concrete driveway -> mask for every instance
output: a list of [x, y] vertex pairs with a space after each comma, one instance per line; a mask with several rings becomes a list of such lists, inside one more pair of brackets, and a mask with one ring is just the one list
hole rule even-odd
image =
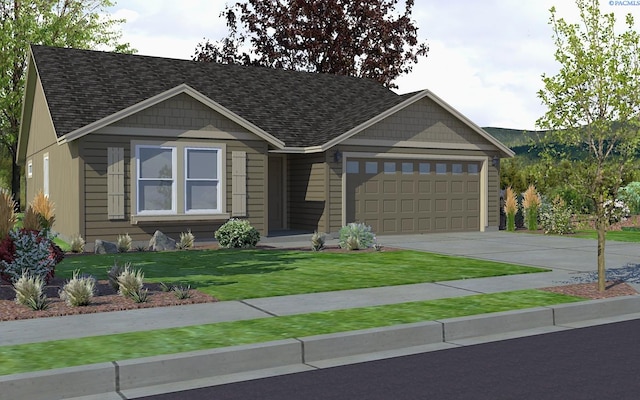
[[[575, 272], [591, 272], [597, 270], [597, 240], [524, 233], [512, 233], [501, 231], [492, 232], [472, 232], [378, 237], [378, 242], [386, 246], [417, 250], [525, 265]], [[617, 268], [640, 263], [640, 244], [608, 241], [605, 250], [606, 268]]]

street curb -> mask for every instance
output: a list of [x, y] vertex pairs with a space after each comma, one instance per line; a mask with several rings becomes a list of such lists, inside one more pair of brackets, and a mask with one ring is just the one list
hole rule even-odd
[[591, 320], [598, 320], [640, 313], [640, 296], [628, 296], [618, 298], [588, 301], [551, 306], [408, 324], [262, 343], [128, 360], [10, 375], [0, 376], [2, 395], [8, 398], [28, 398], [32, 400], [45, 400], [53, 398], [84, 400], [99, 398], [127, 398], [127, 391], [136, 396], [148, 389], [148, 393], [159, 393], [158, 387], [170, 387], [172, 383], [179, 383], [182, 388], [189, 387], [188, 381], [205, 381], [231, 375], [272, 368], [293, 367], [313, 367], [314, 362], [420, 346], [448, 343], [455, 340], [550, 327]]

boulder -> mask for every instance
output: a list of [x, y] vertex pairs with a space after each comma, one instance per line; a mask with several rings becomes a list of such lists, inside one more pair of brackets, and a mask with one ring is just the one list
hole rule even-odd
[[174, 250], [176, 249], [176, 241], [170, 238], [161, 232], [162, 231], [157, 230], [149, 242], [149, 247], [148, 245], [149, 250], [153, 251]]
[[112, 242], [105, 241], [98, 239], [95, 242], [94, 249], [94, 253], [97, 254], [109, 254], [118, 253], [118, 249], [116, 244]]

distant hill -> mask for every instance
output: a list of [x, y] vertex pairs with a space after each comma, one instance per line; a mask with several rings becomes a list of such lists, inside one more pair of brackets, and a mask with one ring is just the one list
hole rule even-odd
[[483, 127], [482, 129], [486, 131], [517, 154], [524, 154], [529, 153], [531, 143], [538, 141], [540, 136], [545, 134], [547, 131], [531, 131], [494, 127]]

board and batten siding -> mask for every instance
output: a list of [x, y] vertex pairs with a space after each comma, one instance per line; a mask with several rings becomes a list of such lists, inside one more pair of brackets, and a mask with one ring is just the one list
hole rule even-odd
[[327, 223], [326, 206], [327, 190], [327, 167], [325, 160], [324, 153], [288, 155], [288, 175], [287, 179], [288, 185], [288, 205], [287, 205], [289, 228], [293, 229], [325, 232]]
[[[118, 235], [128, 233], [134, 241], [148, 241], [156, 230], [160, 230], [174, 239], [178, 239], [180, 233], [190, 229], [197, 240], [212, 240], [214, 231], [227, 220], [162, 221], [131, 223], [131, 187], [133, 178], [131, 174], [131, 143], [138, 140], [164, 142], [169, 139], [165, 137], [137, 137], [101, 134], [90, 134], [78, 140], [84, 161], [84, 197], [86, 221], [84, 236], [88, 244], [98, 239], [114, 241]], [[264, 199], [264, 191], [266, 179], [264, 175], [264, 160], [266, 156], [266, 144], [259, 142], [192, 139], [177, 139], [176, 141], [196, 145], [200, 143], [224, 143], [226, 149], [225, 166], [226, 208], [227, 214], [232, 212], [232, 170], [232, 152], [242, 152], [246, 154], [247, 184], [246, 188], [247, 204], [246, 214], [252, 225], [261, 231], [264, 227], [265, 212], [262, 206]], [[109, 194], [108, 190], [109, 170], [109, 148], [118, 148], [123, 150], [124, 180], [124, 219], [115, 219], [109, 217]]]

